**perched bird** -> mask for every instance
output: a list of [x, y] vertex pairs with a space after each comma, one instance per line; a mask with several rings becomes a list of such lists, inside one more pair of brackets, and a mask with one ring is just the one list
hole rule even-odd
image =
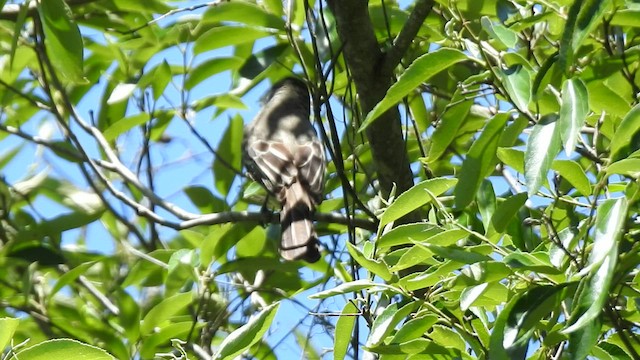
[[280, 253], [287, 260], [295, 260], [302, 259], [308, 262], [317, 262], [320, 258], [318, 239], [312, 219], [316, 206], [322, 201], [323, 195], [325, 164], [324, 150], [310, 121], [310, 104], [308, 88], [304, 82], [291, 76], [275, 84], [266, 95], [263, 107], [251, 123], [245, 127], [243, 142], [243, 161], [251, 177], [262, 184], [280, 203], [282, 207], [280, 215], [282, 234]]

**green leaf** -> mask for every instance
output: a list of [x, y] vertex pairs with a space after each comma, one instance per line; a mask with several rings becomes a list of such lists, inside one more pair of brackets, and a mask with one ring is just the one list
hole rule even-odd
[[433, 325], [437, 323], [438, 319], [437, 315], [429, 314], [422, 314], [424, 315], [419, 315], [403, 324], [393, 337], [390, 343], [400, 343], [408, 341], [423, 336]]
[[531, 253], [513, 252], [503, 258], [503, 262], [516, 271], [519, 270], [525, 270], [549, 274], [557, 274], [561, 273], [558, 269], [552, 266], [548, 254], [544, 252]]
[[637, 149], [630, 149], [632, 141], [636, 135], [640, 132], [640, 103], [632, 108], [630, 112], [626, 114], [622, 121], [616, 130], [611, 141], [611, 160], [615, 161], [636, 150]]
[[[20, 9], [14, 25], [14, 31], [12, 39], [11, 46], [9, 53], [9, 62], [10, 60], [9, 69], [13, 71], [13, 61], [14, 61], [20, 35], [23, 28], [30, 5], [30, 1], [25, 1], [20, 4]], [[0, 9], [2, 9], [6, 1], [0, 1]]]
[[525, 154], [525, 178], [528, 188], [528, 192], [529, 198], [535, 194], [546, 179], [549, 170], [554, 159], [558, 153], [561, 145], [560, 138], [560, 133], [557, 128], [557, 116], [551, 115], [544, 117], [535, 125], [531, 134], [529, 137]]
[[219, 58], [215, 58], [209, 59], [189, 70], [185, 84], [185, 89], [190, 90], [212, 76], [229, 70], [237, 70], [243, 65], [243, 59], [238, 57], [221, 57]]
[[413, 273], [401, 279], [400, 283], [405, 290], [412, 291], [432, 286], [443, 281], [443, 279], [451, 276], [451, 271], [457, 271], [460, 267], [460, 263], [455, 261], [447, 260], [438, 266], [429, 268], [429, 269], [421, 273]]
[[203, 14], [201, 21], [202, 24], [222, 22], [235, 22], [251, 26], [269, 28], [281, 30], [285, 30], [285, 21], [280, 17], [269, 12], [265, 9], [253, 3], [242, 1], [234, 1], [232, 2], [222, 2], [209, 7], [207, 11]]
[[497, 23], [493, 23], [486, 15], [481, 18], [481, 24], [483, 28], [490, 36], [490, 37], [498, 40], [504, 45], [508, 48], [513, 48], [516, 46], [518, 38], [516, 33], [510, 29], [501, 24]]
[[344, 283], [334, 288], [316, 293], [309, 296], [310, 299], [322, 299], [338, 295], [342, 295], [348, 293], [350, 293], [366, 289], [370, 292], [374, 292], [383, 290], [388, 289], [400, 294], [403, 292], [392, 286], [381, 283], [377, 283], [369, 280], [356, 280], [348, 283]]
[[497, 154], [498, 158], [505, 164], [512, 168], [516, 171], [520, 173], [524, 173], [524, 159], [525, 157], [522, 151], [510, 148], [497, 148]]
[[442, 48], [433, 52], [420, 56], [402, 73], [397, 82], [392, 85], [385, 96], [369, 113], [360, 127], [359, 132], [364, 131], [376, 119], [382, 114], [395, 105], [412, 92], [421, 84], [440, 72], [459, 62], [466, 60], [467, 56], [462, 52], [458, 50], [447, 48]]
[[577, 140], [580, 135], [580, 131], [585, 122], [589, 109], [588, 94], [587, 89], [583, 81], [578, 78], [573, 78], [565, 81], [562, 90], [562, 103], [559, 114], [558, 125], [561, 132], [561, 138], [564, 144], [565, 152], [568, 157], [575, 148]]
[[608, 166], [606, 170], [607, 175], [618, 174], [628, 176], [635, 178], [640, 178], [640, 159], [636, 158], [628, 158], [616, 162]]
[[12, 339], [15, 332], [18, 327], [19, 323], [19, 319], [11, 318], [0, 318], [0, 349], [4, 350], [11, 342]]
[[104, 131], [103, 135], [107, 141], [112, 141], [125, 132], [135, 127], [146, 123], [150, 120], [149, 113], [143, 112], [127, 117], [123, 118], [117, 121], [110, 126]]
[[506, 122], [510, 117], [510, 113], [500, 113], [492, 118], [481, 133], [478, 139], [474, 141], [463, 163], [458, 177], [459, 181], [454, 191], [455, 199], [455, 208], [462, 209], [469, 205], [475, 197], [482, 182], [493, 170], [497, 161], [496, 152], [500, 138], [504, 130]]
[[132, 342], [137, 341], [140, 335], [140, 307], [134, 298], [128, 293], [122, 289], [117, 290], [117, 305], [120, 312], [118, 315], [119, 324], [124, 331], [128, 340]]
[[238, 26], [221, 26], [209, 30], [196, 39], [193, 50], [196, 55], [200, 54], [207, 51], [218, 49], [223, 47], [248, 43], [258, 39], [274, 35], [274, 32], [269, 30]]
[[345, 305], [335, 325], [335, 333], [333, 355], [333, 360], [341, 360], [345, 358], [348, 348], [351, 343], [352, 334], [357, 316], [360, 316], [360, 312], [353, 302], [349, 301]]
[[202, 186], [189, 186], [183, 189], [185, 193], [193, 205], [194, 205], [203, 213], [218, 213], [226, 210], [227, 206], [225, 202], [221, 199], [215, 196], [214, 195], [209, 188]]
[[253, 317], [244, 325], [234, 331], [223, 340], [213, 358], [230, 359], [234, 358], [259, 341], [269, 328], [276, 314], [279, 307], [279, 301], [266, 307], [259, 313]]
[[439, 233], [443, 232], [444, 230], [432, 224], [416, 223], [406, 224], [397, 226], [377, 239], [376, 243], [377, 249], [385, 250], [393, 246], [407, 244], [411, 244], [413, 240], [419, 242], [430, 238]]
[[561, 301], [565, 298], [568, 287], [575, 288], [575, 284], [566, 283], [561, 285], [547, 286], [535, 286], [530, 288], [523, 293], [513, 298], [498, 315], [491, 336], [491, 343], [489, 355], [490, 359], [509, 359], [524, 358], [529, 340], [542, 319], [546, 317], [550, 312], [558, 309], [561, 305]]
[[168, 324], [157, 329], [153, 333], [146, 337], [141, 341], [140, 350], [139, 349], [141, 359], [156, 359], [155, 355], [160, 348], [165, 348], [170, 345], [172, 339], [186, 339], [191, 331], [197, 331], [202, 327], [202, 323], [197, 323], [195, 324], [191, 321], [180, 321], [182, 322]]
[[45, 341], [16, 353], [14, 357], [18, 359], [41, 360], [61, 359], [70, 360], [113, 360], [115, 358], [103, 350], [97, 347], [83, 343], [79, 341], [70, 339], [55, 339]]
[[227, 128], [224, 133], [217, 150], [213, 165], [213, 176], [217, 190], [225, 197], [228, 195], [234, 180], [241, 167], [241, 162], [242, 154], [239, 148], [239, 144], [241, 144], [243, 136], [243, 119], [238, 115], [231, 119]]
[[592, 194], [591, 184], [583, 169], [578, 163], [572, 160], [558, 160], [553, 160], [552, 169], [556, 171], [580, 192], [581, 196], [588, 196]]
[[257, 77], [275, 63], [278, 63], [280, 58], [284, 58], [284, 54], [291, 55], [291, 45], [288, 43], [282, 43], [254, 53], [246, 60], [238, 71], [241, 76], [252, 79]]
[[365, 346], [370, 347], [374, 347], [380, 345], [400, 321], [407, 317], [416, 307], [417, 303], [415, 302], [411, 302], [399, 308], [397, 303], [390, 304], [376, 317], [371, 327], [370, 333]]
[[133, 93], [137, 86], [136, 84], [128, 83], [118, 83], [115, 87], [107, 100], [107, 105], [112, 105], [129, 99], [129, 98]]
[[[386, 345], [382, 344], [378, 346], [370, 348], [365, 347], [368, 351], [380, 354], [401, 355], [403, 359], [460, 359], [460, 349], [448, 349], [434, 341], [423, 338], [417, 338], [398, 344], [394, 344]], [[414, 354], [415, 356], [407, 357], [407, 354]]]
[[37, 1], [40, 16], [42, 20], [45, 38], [45, 44], [48, 57], [57, 72], [70, 81], [78, 83], [86, 81], [83, 75], [83, 44], [81, 35], [78, 26], [72, 20], [72, 12], [68, 5], [62, 0]]
[[587, 84], [589, 99], [589, 103], [591, 110], [597, 114], [604, 112], [621, 118], [626, 116], [626, 115], [631, 109], [629, 102], [614, 91], [605, 83], [601, 81], [593, 81]]
[[398, 197], [385, 211], [381, 217], [379, 227], [382, 228], [391, 222], [396, 220], [433, 200], [428, 193], [429, 192], [434, 196], [438, 196], [447, 191], [457, 183], [457, 179], [441, 178], [436, 178], [423, 181], [415, 185], [411, 188], [398, 196]]
[[60, 289], [67, 285], [68, 285], [74, 281], [80, 276], [86, 273], [88, 269], [92, 267], [97, 262], [91, 261], [93, 262], [89, 262], [81, 264], [69, 271], [60, 277], [48, 295], [50, 300]]
[[490, 256], [477, 252], [476, 249], [490, 249], [490, 247], [481, 245], [479, 246], [462, 248], [446, 247], [430, 244], [416, 243], [417, 246], [422, 247], [434, 253], [435, 254], [444, 258], [467, 264], [472, 264], [478, 262], [491, 260]]
[[559, 68], [562, 72], [567, 73], [570, 67], [574, 65], [573, 59], [584, 40], [591, 32], [593, 28], [598, 22], [611, 2], [611, 0], [587, 0], [583, 1], [574, 1], [569, 10], [566, 23], [560, 43], [559, 64]]
[[153, 333], [155, 327], [158, 326], [167, 321], [176, 314], [180, 312], [193, 302], [193, 293], [179, 293], [163, 300], [161, 302], [150, 309], [143, 319], [141, 324], [140, 331], [142, 335], [148, 335]]
[[502, 234], [506, 229], [509, 223], [522, 207], [524, 205], [528, 198], [526, 193], [518, 193], [506, 199], [498, 205], [493, 215], [492, 215], [489, 227], [486, 231], [487, 237], [492, 237], [497, 234]]
[[468, 286], [499, 281], [504, 279], [512, 273], [511, 269], [501, 261], [484, 261], [469, 265], [468, 267], [463, 268], [460, 273], [450, 285], [452, 289], [464, 288]]
[[170, 82], [173, 76], [172, 71], [170, 66], [165, 59], [162, 63], [152, 70], [153, 78], [151, 84], [153, 96], [154, 100], [158, 100]]
[[[622, 234], [627, 213], [627, 198], [607, 199], [597, 207], [593, 248], [586, 267], [581, 270], [579, 274], [584, 275], [588, 274], [584, 287], [580, 293], [570, 320], [571, 325], [562, 331], [566, 334], [591, 326], [593, 321], [598, 318], [609, 297], [611, 282], [615, 274], [615, 270], [618, 254], [618, 240]], [[596, 338], [591, 343], [588, 349], [595, 345]]]
[[349, 253], [357, 263], [372, 273], [380, 277], [387, 282], [391, 280], [393, 276], [390, 271], [387, 264], [380, 260], [367, 258], [357, 247], [349, 242], [346, 243]]
[[433, 162], [440, 158], [445, 152], [454, 140], [458, 134], [461, 126], [467, 120], [469, 112], [473, 103], [472, 101], [463, 101], [461, 102], [446, 108], [438, 125], [431, 136], [431, 143], [428, 155], [428, 162]]
[[514, 65], [506, 69], [499, 69], [498, 74], [505, 89], [505, 90], [517, 108], [522, 111], [526, 111], [528, 108], [531, 101], [531, 92], [532, 82], [531, 75], [528, 69], [521, 65]]

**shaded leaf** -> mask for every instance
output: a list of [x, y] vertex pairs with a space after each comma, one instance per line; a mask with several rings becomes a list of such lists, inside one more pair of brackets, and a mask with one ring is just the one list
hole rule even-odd
[[83, 69], [83, 44], [81, 35], [78, 27], [72, 19], [72, 12], [68, 5], [62, 0], [48, 0], [46, 1], [38, 2], [38, 8], [42, 21], [45, 37], [45, 44], [48, 56], [55, 69], [66, 78], [73, 82], [84, 82]]
[[455, 197], [455, 206], [460, 209], [466, 207], [475, 197], [484, 178], [488, 176], [493, 170], [497, 161], [496, 152], [500, 138], [504, 130], [505, 124], [510, 117], [510, 113], [500, 113], [492, 118], [481, 133], [478, 139], [474, 141], [463, 163], [458, 177], [459, 181], [454, 191]]
[[227, 196], [235, 178], [240, 171], [242, 154], [238, 146], [242, 142], [243, 134], [243, 119], [239, 116], [235, 116], [230, 121], [218, 146], [212, 169], [216, 188], [223, 196]]

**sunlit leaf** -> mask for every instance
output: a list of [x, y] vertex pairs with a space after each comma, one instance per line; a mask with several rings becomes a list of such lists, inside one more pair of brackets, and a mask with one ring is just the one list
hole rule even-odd
[[[618, 240], [624, 228], [624, 221], [628, 206], [626, 198], [606, 199], [598, 208], [596, 216], [594, 242], [587, 266], [581, 270], [580, 274], [587, 275], [584, 288], [580, 293], [570, 320], [571, 325], [565, 329], [563, 333], [571, 333], [593, 325], [592, 321], [599, 316], [610, 294], [610, 287], [615, 271], [618, 254]], [[588, 345], [589, 349], [595, 344], [595, 339]], [[585, 336], [589, 336], [590, 331], [586, 330]]]
[[589, 180], [584, 171], [577, 162], [570, 160], [562, 160], [558, 159], [553, 161], [552, 165], [552, 169], [556, 171], [580, 192], [584, 196], [592, 195], [591, 184]]
[[506, 69], [499, 70], [499, 75], [507, 93], [517, 108], [523, 111], [528, 109], [531, 98], [531, 92], [532, 82], [530, 73], [528, 69], [521, 65], [514, 65]]
[[127, 117], [123, 118], [117, 121], [107, 128], [103, 133], [105, 139], [109, 141], [114, 140], [119, 136], [131, 129], [137, 126], [147, 123], [149, 120], [149, 113], [143, 112]]
[[622, 121], [616, 130], [612, 139], [611, 140], [611, 159], [614, 161], [620, 159], [624, 150], [627, 149], [626, 153], [630, 153], [638, 149], [634, 147], [640, 148], [640, 144], [632, 144], [632, 142], [640, 133], [640, 103], [632, 108], [630, 112], [626, 114]]
[[412, 188], [402, 193], [386, 210], [380, 219], [380, 228], [391, 222], [396, 220], [418, 208], [432, 201], [432, 197], [427, 193], [427, 189], [434, 196], [438, 196], [447, 191], [457, 183], [457, 179], [438, 178], [426, 180], [413, 186]]
[[9, 345], [13, 337], [13, 335], [17, 328], [19, 324], [19, 319], [13, 318], [0, 318], [0, 349], [5, 349], [7, 345]]
[[413, 91], [421, 84], [441, 71], [459, 62], [466, 60], [467, 56], [458, 50], [447, 48], [443, 48], [423, 55], [415, 60], [402, 74], [398, 80], [389, 89], [383, 100], [380, 101], [369, 113], [360, 127], [359, 132], [365, 129], [382, 114], [396, 104]]
[[146, 335], [151, 334], [156, 326], [158, 326], [167, 321], [176, 314], [184, 310], [193, 300], [193, 293], [180, 293], [163, 300], [152, 308], [145, 316], [142, 321], [140, 329], [141, 334]]
[[391, 280], [393, 275], [389, 272], [387, 264], [379, 260], [367, 258], [358, 248], [349, 242], [347, 244], [347, 248], [350, 254], [356, 262], [369, 271], [387, 281]]
[[238, 355], [254, 344], [261, 340], [262, 336], [267, 332], [276, 314], [280, 304], [277, 302], [268, 306], [253, 317], [244, 325], [234, 331], [226, 337], [220, 345], [214, 357], [215, 358], [231, 359]]
[[400, 307], [398, 303], [392, 303], [387, 306], [375, 319], [371, 327], [370, 333], [366, 343], [366, 347], [373, 347], [381, 344], [398, 323], [412, 312], [416, 307], [417, 303], [410, 303]]
[[561, 132], [561, 136], [564, 146], [566, 155], [570, 156], [574, 149], [582, 127], [585, 122], [589, 109], [588, 96], [587, 89], [583, 81], [578, 78], [572, 78], [564, 82], [562, 90], [562, 103], [559, 115], [558, 124]]
[[88, 359], [99, 360], [113, 360], [115, 358], [100, 348], [71, 339], [54, 339], [45, 341], [20, 351], [16, 353], [16, 358], [22, 359], [41, 360], [59, 359], [72, 360], [84, 360]]
[[255, 40], [273, 35], [273, 32], [266, 29], [261, 29], [248, 27], [234, 26], [222, 26], [220, 27], [216, 27], [208, 31], [196, 39], [193, 51], [195, 54], [199, 54], [208, 51], [217, 49], [228, 46], [242, 44], [251, 42]]
[[546, 179], [549, 170], [555, 157], [556, 157], [560, 149], [561, 144], [560, 139], [560, 133], [557, 127], [557, 116], [549, 116], [542, 119], [535, 125], [531, 134], [529, 137], [525, 154], [525, 177], [528, 188], [528, 193], [530, 197], [535, 194]]
[[344, 307], [339, 318], [338, 319], [335, 326], [335, 333], [333, 355], [334, 360], [341, 360], [345, 358], [348, 348], [351, 343], [351, 338], [357, 316], [360, 316], [358, 309], [353, 302], [347, 302]]
[[493, 23], [486, 15], [481, 18], [481, 23], [483, 28], [491, 37], [499, 40], [502, 44], [508, 48], [513, 48], [517, 43], [517, 34], [508, 28], [501, 24], [497, 23]]

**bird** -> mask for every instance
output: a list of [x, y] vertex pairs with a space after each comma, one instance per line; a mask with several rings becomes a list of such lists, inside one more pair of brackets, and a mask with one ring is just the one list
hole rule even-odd
[[282, 236], [280, 246], [280, 254], [286, 260], [304, 260], [310, 263], [318, 261], [321, 257], [318, 238], [313, 221], [313, 215], [316, 208], [323, 200], [325, 168], [325, 154], [323, 146], [310, 120], [310, 108], [309, 91], [305, 82], [295, 77], [287, 77], [273, 85], [266, 95], [261, 109], [252, 121], [245, 126], [242, 145], [243, 153], [243, 162], [250, 178], [262, 184], [270, 194], [275, 196], [281, 206], [280, 219]]

